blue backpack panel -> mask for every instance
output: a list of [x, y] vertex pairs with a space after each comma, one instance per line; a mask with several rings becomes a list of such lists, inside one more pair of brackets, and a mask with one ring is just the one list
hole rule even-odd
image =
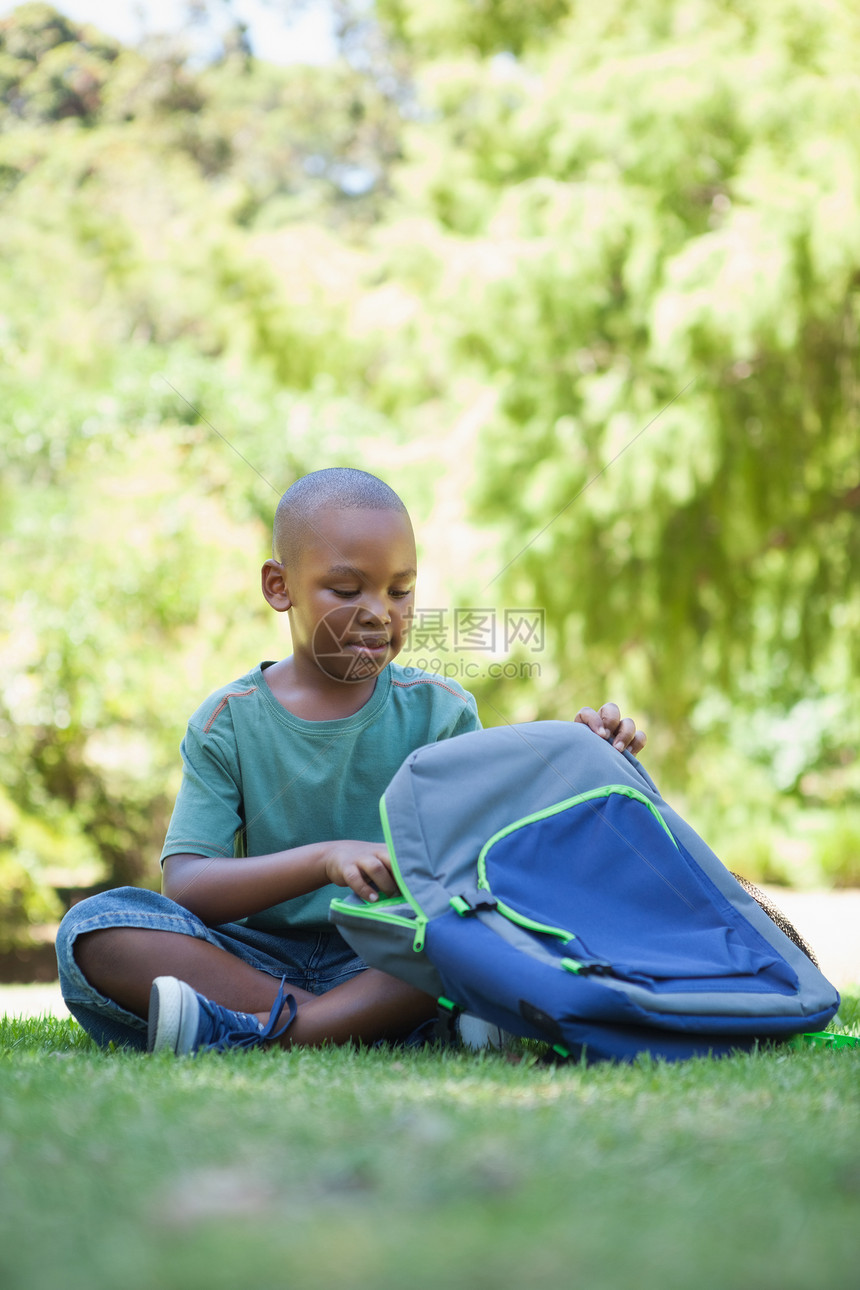
[[330, 917], [363, 960], [455, 1006], [519, 1036], [545, 1040], [567, 1054], [631, 1061], [640, 1052], [671, 1060], [706, 1054], [719, 1055], [824, 1026], [836, 1012], [840, 997], [811, 960], [781, 931], [698, 836], [666, 803], [635, 757], [618, 752], [582, 725], [551, 721], [483, 730], [424, 747], [409, 756], [381, 798], [382, 822], [401, 896], [366, 904], [352, 894], [332, 902]]

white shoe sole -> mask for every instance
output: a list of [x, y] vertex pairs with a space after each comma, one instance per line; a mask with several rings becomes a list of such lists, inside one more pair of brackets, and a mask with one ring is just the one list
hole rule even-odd
[[174, 977], [162, 976], [154, 980], [150, 995], [147, 1048], [149, 1052], [171, 1050], [176, 1056], [192, 1052], [198, 1029], [199, 1009], [195, 992], [188, 984]]
[[477, 1051], [488, 1048], [498, 1050], [510, 1047], [512, 1036], [497, 1025], [485, 1021], [475, 1015], [462, 1013], [457, 1020], [457, 1027], [461, 1041], [465, 1047], [473, 1051]]

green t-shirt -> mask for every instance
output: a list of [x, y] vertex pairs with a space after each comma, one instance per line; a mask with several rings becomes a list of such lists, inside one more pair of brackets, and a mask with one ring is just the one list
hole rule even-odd
[[[226, 857], [256, 856], [332, 839], [383, 840], [378, 799], [406, 757], [420, 746], [480, 728], [475, 701], [456, 681], [391, 663], [381, 672], [370, 700], [356, 713], [345, 719], [313, 722], [292, 715], [274, 697], [261, 672], [272, 664], [264, 662], [245, 676], [213, 693], [192, 716], [182, 743], [183, 776], [161, 857], [182, 853]], [[251, 926], [270, 930], [327, 923], [329, 903], [340, 889], [331, 884], [241, 920]]]

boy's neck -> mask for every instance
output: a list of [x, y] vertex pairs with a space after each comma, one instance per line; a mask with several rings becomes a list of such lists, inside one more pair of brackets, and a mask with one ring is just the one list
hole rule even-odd
[[293, 715], [306, 721], [321, 721], [342, 719], [353, 715], [366, 705], [375, 691], [377, 676], [372, 676], [365, 681], [346, 683], [328, 677], [314, 664], [313, 673], [305, 674], [294, 655], [264, 669], [263, 677], [276, 700]]

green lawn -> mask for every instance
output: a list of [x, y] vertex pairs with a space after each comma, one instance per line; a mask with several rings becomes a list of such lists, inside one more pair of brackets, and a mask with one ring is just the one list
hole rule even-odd
[[[860, 1050], [775, 1050], [718, 1061], [612, 1066], [543, 1065], [532, 1052], [518, 1057], [387, 1050], [236, 1053], [183, 1060], [97, 1051], [72, 1021], [0, 1022], [0, 1284], [7, 1290], [174, 1290], [301, 1287], [316, 1290], [530, 1287], [593, 1290], [814, 1290], [860, 1285]], [[857, 1034], [860, 1001], [850, 998], [839, 1013], [843, 1029]]]

